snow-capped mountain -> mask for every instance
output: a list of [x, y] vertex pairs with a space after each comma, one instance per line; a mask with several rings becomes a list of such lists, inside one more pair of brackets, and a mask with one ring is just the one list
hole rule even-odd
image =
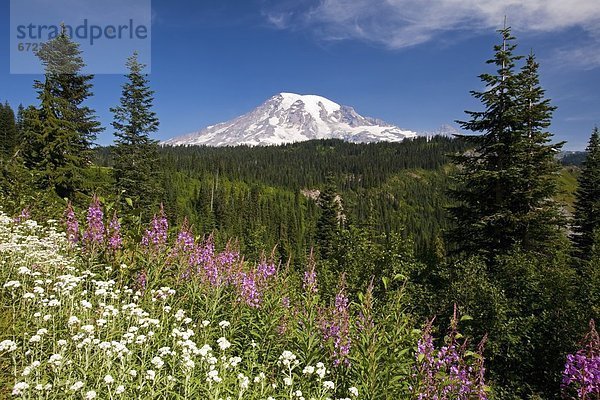
[[452, 138], [456, 135], [460, 135], [465, 133], [451, 125], [445, 124], [434, 130], [419, 133], [420, 136], [425, 136], [429, 138], [432, 138], [436, 136], [443, 136], [447, 137]]
[[446, 124], [443, 125], [442, 125], [437, 129], [432, 131], [426, 132], [426, 135], [431, 137], [435, 136], [439, 136], [454, 137], [454, 135], [459, 135], [464, 133], [458, 129], [450, 125]]
[[352, 107], [343, 106], [323, 97], [314, 95], [302, 95], [290, 93], [281, 93], [272, 97], [253, 111], [229, 121], [206, 127], [201, 131], [173, 138], [162, 143], [169, 145], [194, 145], [225, 146], [246, 145], [255, 146], [276, 145], [318, 139], [335, 138], [358, 143], [386, 141], [397, 142], [417, 136], [416, 132], [406, 130], [377, 119], [359, 115]]

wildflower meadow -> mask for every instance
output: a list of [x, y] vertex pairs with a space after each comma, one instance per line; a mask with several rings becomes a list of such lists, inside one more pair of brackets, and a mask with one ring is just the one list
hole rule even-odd
[[[323, 297], [315, 264], [311, 260], [301, 275], [270, 257], [248, 261], [231, 245], [217, 249], [211, 237], [196, 237], [187, 221], [176, 231], [171, 231], [162, 207], [148, 225], [124, 233], [118, 215], [104, 211], [101, 199], [94, 197], [87, 211], [78, 212], [69, 202], [61, 221], [51, 220], [41, 223], [31, 220], [27, 211], [14, 218], [0, 213], [0, 247], [2, 308], [0, 351], [2, 396], [29, 399], [115, 399], [120, 398], [159, 399], [485, 399], [493, 397], [493, 385], [487, 385], [484, 354], [485, 342], [472, 343], [458, 332], [460, 323], [469, 319], [455, 311], [447, 332], [435, 332], [433, 321], [415, 321], [405, 312], [402, 289], [386, 292], [386, 301], [374, 297], [372, 283], [353, 299], [347, 292], [343, 275], [335, 294]], [[594, 329], [580, 352], [568, 357], [564, 378], [564, 392], [585, 399], [598, 398], [599, 370], [598, 338]]]

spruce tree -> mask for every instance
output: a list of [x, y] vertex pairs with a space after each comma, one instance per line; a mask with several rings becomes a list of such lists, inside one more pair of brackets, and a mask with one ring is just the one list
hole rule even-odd
[[25, 133], [26, 139], [25, 160], [28, 167], [38, 173], [40, 187], [53, 189], [61, 197], [71, 197], [75, 192], [80, 191], [84, 182], [83, 171], [89, 165], [91, 158], [91, 147], [97, 135], [102, 129], [94, 114], [93, 110], [83, 104], [92, 95], [91, 91], [93, 75], [86, 75], [81, 72], [85, 65], [78, 44], [70, 39], [64, 28], [57, 37], [41, 45], [37, 55], [45, 68], [45, 78], [43, 82], [35, 80], [34, 87], [38, 90], [39, 107], [28, 111]]
[[560, 240], [565, 221], [559, 205], [554, 199], [558, 192], [558, 177], [562, 168], [556, 157], [565, 142], [552, 143], [552, 134], [547, 130], [551, 123], [552, 113], [557, 108], [551, 105], [550, 99], [545, 98], [545, 92], [539, 81], [539, 66], [532, 52], [528, 57], [518, 77], [518, 98], [522, 125], [518, 139], [518, 144], [515, 148], [517, 168], [513, 183], [515, 190], [512, 196], [513, 202], [510, 208], [517, 218], [517, 227], [515, 239], [524, 250], [543, 251], [547, 245]]
[[1, 156], [6, 158], [12, 156], [16, 148], [18, 140], [18, 134], [14, 112], [8, 102], [4, 104], [0, 104], [0, 148]]
[[576, 193], [576, 197], [574, 221], [574, 231], [573, 240], [577, 250], [577, 254], [580, 258], [589, 259], [596, 235], [600, 232], [600, 133], [597, 126], [593, 131], [586, 151], [587, 155], [582, 168], [581, 174], [578, 180], [579, 186]]
[[319, 256], [321, 260], [329, 260], [335, 253], [337, 239], [340, 233], [340, 225], [341, 210], [339, 197], [336, 192], [336, 187], [332, 176], [328, 176], [324, 190], [319, 195], [318, 203], [321, 209], [321, 213], [316, 225], [316, 242]]
[[39, 212], [52, 213], [55, 209], [56, 199], [54, 193], [41, 192], [37, 186], [32, 173], [25, 167], [23, 156], [24, 152], [20, 150], [23, 143], [21, 138], [23, 129], [18, 128], [25, 126], [26, 122], [25, 116], [29, 113], [20, 105], [16, 126], [17, 138], [12, 151], [2, 155], [2, 157], [6, 157], [0, 164], [0, 196], [5, 211], [11, 213], [16, 213], [26, 207], [30, 207], [35, 204], [34, 213], [36, 208]]
[[18, 143], [20, 144], [22, 141], [22, 136], [24, 132], [24, 128], [25, 110], [26, 110], [23, 104], [19, 104], [17, 113], [16, 122], [17, 130], [19, 137]]
[[139, 63], [136, 52], [127, 61], [126, 65], [129, 70], [127, 81], [123, 86], [122, 93], [119, 106], [112, 108], [111, 112], [115, 115], [112, 124], [115, 130], [114, 167], [113, 171], [117, 193], [123, 193], [124, 199], [129, 197], [140, 210], [149, 210], [162, 199], [162, 190], [157, 165], [159, 159], [158, 150], [158, 142], [150, 138], [150, 134], [157, 131], [159, 124], [158, 118], [152, 109], [154, 92], [150, 89], [147, 77], [143, 72], [146, 65]]
[[513, 54], [516, 47], [509, 27], [500, 31], [503, 43], [494, 47], [495, 57], [487, 62], [497, 67], [496, 74], [482, 74], [480, 78], [487, 88], [483, 91], [471, 91], [472, 95], [484, 105], [484, 111], [466, 111], [471, 120], [459, 122], [464, 130], [475, 131], [476, 135], [459, 135], [473, 148], [453, 158], [459, 169], [451, 195], [458, 203], [450, 209], [455, 225], [450, 237], [459, 249], [470, 254], [483, 254], [490, 259], [510, 249], [517, 244], [528, 250], [542, 249], [556, 237], [547, 233], [558, 233], [561, 221], [558, 210], [551, 198], [556, 192], [556, 174], [558, 166], [552, 157], [562, 144], [549, 144], [551, 134], [546, 131], [554, 109], [544, 97], [544, 90], [539, 86], [538, 67], [533, 56], [529, 57], [521, 71], [516, 71], [516, 64], [522, 57]]

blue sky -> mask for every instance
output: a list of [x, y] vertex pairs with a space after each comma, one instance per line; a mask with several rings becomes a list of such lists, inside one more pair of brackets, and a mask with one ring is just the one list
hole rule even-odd
[[[479, 110], [481, 106], [471, 98], [469, 91], [482, 89], [477, 75], [491, 70], [485, 63], [498, 39], [495, 29], [501, 27], [505, 14], [514, 30], [521, 53], [535, 52], [541, 65], [541, 81], [554, 105], [558, 106], [551, 129], [559, 140], [568, 140], [567, 150], [583, 149], [594, 125], [600, 125], [600, 3], [596, 0], [536, 0], [499, 2], [488, 0], [213, 0], [153, 0], [151, 85], [156, 92], [155, 109], [162, 123], [157, 138], [166, 139], [235, 117], [252, 109], [274, 94], [282, 91], [322, 95], [342, 104], [351, 105], [361, 114], [380, 118], [404, 128], [421, 131], [435, 129], [441, 125], [465, 118], [464, 109]], [[0, 101], [8, 100], [12, 105], [36, 103], [32, 82], [36, 75], [10, 75], [9, 70], [9, 1], [1, 0], [0, 13], [3, 19], [0, 29], [0, 53], [5, 55], [0, 63]], [[110, 108], [118, 103], [123, 77], [118, 75], [97, 75], [94, 81], [94, 97], [88, 102], [97, 112], [106, 130], [97, 141], [108, 145], [112, 140]]]

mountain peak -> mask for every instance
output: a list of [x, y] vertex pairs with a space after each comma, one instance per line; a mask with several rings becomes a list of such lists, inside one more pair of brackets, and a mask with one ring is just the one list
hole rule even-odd
[[321, 108], [318, 106], [322, 106], [327, 112], [332, 113], [339, 110], [341, 107], [340, 105], [324, 97], [316, 95], [303, 95], [292, 93], [286, 92], [282, 92], [277, 96], [281, 96], [282, 100], [282, 107], [288, 108], [295, 103], [299, 101], [303, 103], [308, 108]]
[[163, 144], [174, 145], [199, 145], [222, 146], [248, 145], [253, 146], [276, 145], [316, 139], [335, 138], [357, 143], [387, 141], [396, 142], [417, 136], [415, 132], [402, 129], [377, 119], [361, 116], [351, 107], [340, 105], [324, 97], [316, 95], [304, 95], [287, 92], [283, 92], [273, 96], [261, 105], [248, 113], [229, 121], [210, 126], [200, 131], [168, 140]]

